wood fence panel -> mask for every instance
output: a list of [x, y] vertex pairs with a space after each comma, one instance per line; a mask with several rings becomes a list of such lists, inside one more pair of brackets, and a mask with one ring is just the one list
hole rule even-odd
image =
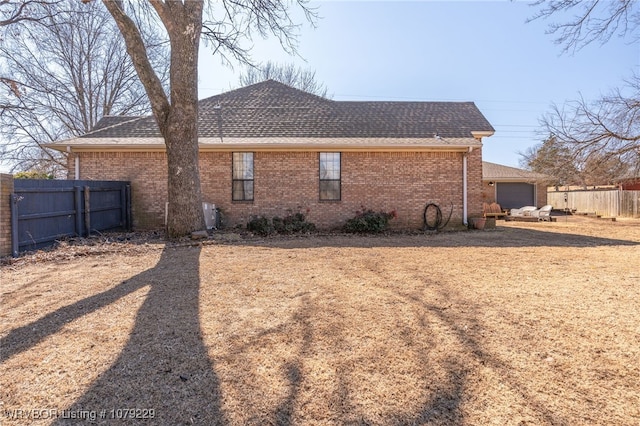
[[622, 193], [620, 204], [620, 216], [636, 218], [640, 218], [640, 191], [621, 191]]
[[590, 213], [600, 215], [606, 217], [639, 217], [640, 191], [604, 190], [593, 190], [577, 191], [552, 191], [547, 193], [548, 204], [552, 204], [555, 209], [562, 209], [567, 208], [582, 213]]
[[51, 245], [57, 240], [68, 237], [85, 236], [93, 232], [114, 229], [131, 229], [130, 210], [129, 182], [111, 181], [78, 181], [26, 180], [15, 180], [11, 206], [13, 223], [12, 253], [15, 257], [22, 251], [38, 249]]

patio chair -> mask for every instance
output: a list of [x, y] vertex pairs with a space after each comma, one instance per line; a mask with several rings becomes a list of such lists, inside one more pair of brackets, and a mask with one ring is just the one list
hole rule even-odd
[[483, 203], [483, 216], [486, 218], [504, 219], [507, 214], [503, 212], [501, 206], [496, 203], [486, 204], [488, 203]]
[[533, 217], [537, 217], [539, 221], [551, 221], [551, 212], [553, 207], [550, 205], [546, 205], [541, 208], [536, 210], [531, 211], [530, 214]]

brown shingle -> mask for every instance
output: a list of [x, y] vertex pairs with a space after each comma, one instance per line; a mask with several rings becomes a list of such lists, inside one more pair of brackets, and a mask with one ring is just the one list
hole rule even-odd
[[533, 181], [544, 180], [548, 178], [546, 175], [517, 168], [511, 167], [489, 162], [484, 161], [482, 162], [483, 170], [483, 180], [499, 180], [526, 181]]
[[[431, 138], [436, 134], [445, 138], [471, 138], [471, 132], [494, 132], [493, 128], [472, 102], [356, 102], [334, 101], [313, 95], [272, 80], [262, 82], [204, 99], [199, 102], [199, 137], [204, 138], [255, 138], [270, 137], [331, 138]], [[82, 137], [101, 138], [138, 138], [161, 137], [153, 116], [148, 116], [120, 121], [113, 117]]]

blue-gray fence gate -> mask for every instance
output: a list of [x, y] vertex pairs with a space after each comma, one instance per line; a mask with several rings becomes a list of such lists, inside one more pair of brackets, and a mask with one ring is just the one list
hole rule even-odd
[[131, 187], [129, 182], [117, 181], [52, 180], [15, 179], [11, 203], [12, 233], [12, 255], [16, 256], [23, 251], [38, 249], [51, 245], [57, 240], [67, 237], [81, 237], [89, 235], [93, 232], [118, 229], [131, 230]]

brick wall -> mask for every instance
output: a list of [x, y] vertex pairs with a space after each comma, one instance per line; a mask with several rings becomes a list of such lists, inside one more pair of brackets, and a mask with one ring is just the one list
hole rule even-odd
[[13, 177], [11, 174], [0, 174], [0, 256], [6, 256], [11, 255], [11, 201], [10, 194], [13, 193], [14, 188]]
[[[165, 153], [159, 152], [91, 152], [77, 154], [80, 158], [80, 179], [97, 180], [125, 180], [131, 182], [133, 228], [154, 228], [161, 227], [164, 221], [165, 202], [167, 201], [167, 166]], [[74, 161], [69, 160], [70, 172], [74, 166]]]
[[536, 186], [536, 197], [537, 207], [539, 208], [547, 204], [547, 185], [542, 183], [538, 183]]
[[[308, 220], [323, 228], [339, 227], [363, 205], [374, 210], [397, 210], [398, 218], [390, 223], [395, 228], [421, 228], [423, 210], [428, 201], [439, 204], [446, 218], [453, 204], [451, 225], [457, 226], [462, 224], [462, 153], [442, 152], [344, 152], [341, 159], [342, 201], [319, 201], [319, 156], [317, 152], [254, 152], [254, 202], [232, 202], [231, 197], [231, 152], [202, 152], [200, 156], [200, 172], [204, 200], [215, 204], [222, 209], [228, 226], [245, 223], [252, 215], [281, 216], [293, 211], [309, 209]], [[128, 180], [132, 182], [133, 218], [135, 227], [142, 228], [162, 226], [167, 191], [166, 176], [166, 157], [164, 153], [129, 152], [125, 153], [80, 153], [80, 179], [101, 179]], [[481, 150], [475, 149], [468, 157], [468, 216], [479, 215], [482, 207], [481, 168]]]
[[483, 181], [482, 186], [482, 202], [490, 204], [496, 202], [496, 189], [495, 185], [493, 186], [489, 185], [488, 181]]
[[482, 214], [482, 204], [483, 200], [482, 193], [482, 154], [481, 149], [476, 148], [471, 153], [467, 154], [468, 160], [468, 175], [467, 179], [468, 207], [468, 217], [481, 216]]

